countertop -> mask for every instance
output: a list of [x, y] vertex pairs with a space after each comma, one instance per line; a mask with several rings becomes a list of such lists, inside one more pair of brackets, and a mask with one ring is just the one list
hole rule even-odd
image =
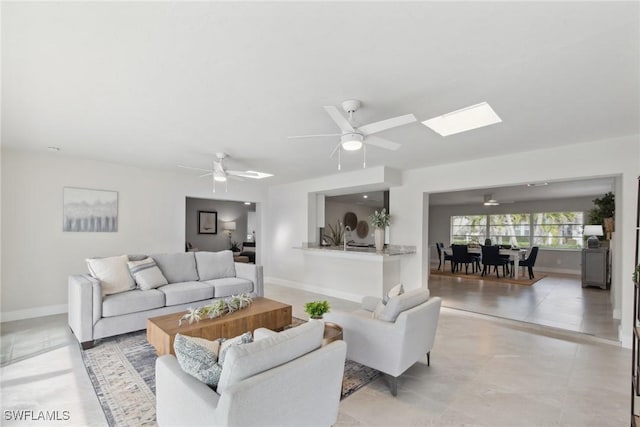
[[321, 246], [314, 244], [303, 243], [300, 247], [294, 248], [312, 252], [338, 253], [357, 254], [377, 256], [397, 256], [417, 253], [415, 246], [391, 245], [387, 245], [383, 251], [376, 251], [376, 248], [369, 247], [347, 246], [346, 249], [342, 246]]

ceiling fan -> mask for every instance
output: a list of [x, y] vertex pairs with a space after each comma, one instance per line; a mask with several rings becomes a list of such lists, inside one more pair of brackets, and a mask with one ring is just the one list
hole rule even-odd
[[484, 196], [484, 200], [483, 205], [486, 206], [497, 206], [501, 204], [505, 204], [514, 203], [514, 201], [510, 200], [505, 200], [499, 201], [496, 199], [494, 199], [492, 194], [485, 194]]
[[358, 100], [351, 100], [347, 100], [342, 103], [342, 108], [348, 116], [346, 119], [336, 106], [324, 106], [324, 109], [340, 129], [341, 133], [289, 136], [290, 139], [302, 138], [325, 137], [334, 137], [339, 136], [340, 140], [331, 153], [329, 157], [333, 157], [336, 152], [338, 152], [338, 170], [341, 170], [341, 150], [354, 151], [363, 148], [363, 167], [366, 167], [366, 146], [369, 145], [389, 150], [395, 150], [399, 149], [401, 145], [397, 143], [377, 136], [373, 136], [373, 134], [396, 127], [418, 121], [413, 114], [404, 115], [360, 126], [356, 126], [353, 120], [353, 114], [361, 107], [362, 103]]
[[213, 169], [206, 169], [182, 165], [178, 165], [178, 167], [206, 172], [206, 173], [199, 176], [201, 178], [211, 176], [212, 178], [213, 192], [215, 193], [216, 182], [225, 182], [225, 191], [227, 191], [227, 183], [228, 179], [245, 180], [242, 178], [261, 179], [273, 176], [272, 174], [254, 171], [235, 171], [226, 169], [223, 164], [224, 159], [231, 157], [225, 153], [216, 153], [213, 162]]

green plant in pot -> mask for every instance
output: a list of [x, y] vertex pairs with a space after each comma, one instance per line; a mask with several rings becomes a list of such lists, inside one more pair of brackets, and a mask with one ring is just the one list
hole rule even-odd
[[[615, 215], [615, 197], [612, 192], [608, 192], [603, 197], [594, 199], [593, 202], [596, 207], [589, 211], [589, 224], [599, 225], [603, 225], [606, 233], [605, 233], [608, 239], [613, 231], [614, 225], [613, 219]], [[605, 235], [599, 238], [604, 239]]]
[[327, 300], [322, 301], [317, 301], [309, 302], [305, 304], [305, 311], [311, 319], [322, 319], [324, 314], [330, 312], [330, 306]]
[[632, 279], [634, 283], [638, 283], [638, 279], [640, 274], [640, 264], [635, 267], [632, 277]]
[[330, 224], [327, 225], [328, 232], [323, 236], [328, 243], [333, 246], [338, 246], [342, 244], [344, 235], [344, 230], [341, 223], [338, 221], [335, 228]]

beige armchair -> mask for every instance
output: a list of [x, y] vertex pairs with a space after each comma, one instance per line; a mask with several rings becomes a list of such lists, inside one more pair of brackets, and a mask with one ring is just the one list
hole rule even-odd
[[347, 358], [380, 371], [390, 376], [390, 386], [392, 395], [397, 396], [397, 378], [419, 360], [427, 356], [427, 364], [430, 365], [430, 352], [433, 347], [442, 300], [438, 297], [429, 298], [429, 291], [424, 289], [415, 289], [390, 299], [385, 307], [379, 306], [380, 298], [364, 297], [361, 309], [349, 313], [335, 311], [325, 314], [324, 318], [328, 321], [335, 322], [343, 328], [343, 337], [347, 344]]

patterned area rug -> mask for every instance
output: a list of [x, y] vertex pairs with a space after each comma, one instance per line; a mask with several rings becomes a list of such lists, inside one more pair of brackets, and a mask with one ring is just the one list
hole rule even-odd
[[[94, 347], [81, 352], [84, 363], [107, 420], [110, 426], [155, 426], [155, 361], [157, 357], [154, 348], [146, 341], [146, 331], [140, 331], [102, 340]], [[345, 398], [382, 375], [380, 372], [347, 359], [343, 379], [341, 399]], [[294, 325], [298, 322], [294, 318]]]

